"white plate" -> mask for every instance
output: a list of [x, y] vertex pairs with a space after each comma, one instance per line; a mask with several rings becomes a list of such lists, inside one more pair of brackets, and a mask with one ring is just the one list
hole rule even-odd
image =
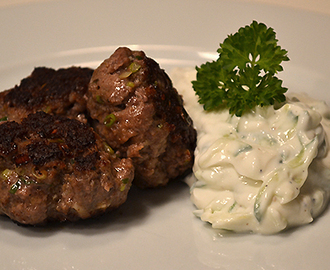
[[[262, 21], [276, 30], [280, 45], [289, 51], [291, 61], [285, 64], [285, 70], [280, 76], [284, 81], [284, 85], [293, 91], [306, 91], [330, 103], [329, 90], [329, 71], [330, 55], [329, 50], [330, 16], [264, 5], [218, 0], [168, 0], [140, 1], [72, 0], [46, 2], [0, 9], [0, 90], [10, 88], [30, 73], [35, 66], [57, 67], [76, 65], [95, 67], [112, 53], [117, 46], [126, 45], [134, 49], [142, 49], [150, 56], [156, 58], [167, 71], [176, 66], [193, 66], [213, 57], [219, 43], [230, 33], [254, 20]], [[330, 211], [326, 212], [312, 224], [273, 236], [245, 235], [220, 236], [191, 214], [194, 208], [189, 199], [189, 189], [182, 183], [174, 183], [163, 189], [145, 190], [132, 189], [126, 204], [116, 211], [99, 219], [71, 224], [65, 224], [43, 228], [35, 228], [18, 226], [6, 218], [0, 218], [0, 269], [7, 269], [163, 269], [220, 269], [224, 270], [249, 269], [291, 270], [296, 269], [328, 269], [330, 264], [329, 250], [330, 246]]]

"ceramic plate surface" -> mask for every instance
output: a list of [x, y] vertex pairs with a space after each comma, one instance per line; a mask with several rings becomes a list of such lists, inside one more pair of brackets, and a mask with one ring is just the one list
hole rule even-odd
[[[12, 87], [32, 72], [35, 66], [44, 66], [56, 68], [75, 65], [96, 67], [119, 46], [128, 46], [132, 49], [143, 49], [148, 56], [155, 58], [168, 73], [175, 67], [194, 66], [213, 58], [220, 42], [229, 34], [236, 32], [239, 27], [250, 24], [252, 20], [262, 21], [276, 30], [280, 45], [289, 51], [290, 62], [284, 64], [285, 71], [280, 74], [285, 86], [292, 91], [304, 91], [330, 104], [329, 69], [330, 16], [278, 7], [236, 1], [216, 0], [202, 0], [132, 1], [72, 0], [68, 1], [56, 1], [9, 7], [0, 9], [0, 89], [4, 90]], [[0, 217], [0, 269], [70, 269], [74, 270], [97, 269], [181, 269], [261, 270], [328, 269], [330, 262], [329, 250], [330, 246], [330, 214], [328, 210], [312, 224], [272, 236], [249, 235], [219, 235], [192, 214], [194, 208], [189, 198], [189, 188], [180, 181], [163, 189], [151, 190], [132, 189], [127, 202], [116, 211], [100, 218], [72, 224], [64, 224], [41, 228], [21, 227], [4, 217]]]

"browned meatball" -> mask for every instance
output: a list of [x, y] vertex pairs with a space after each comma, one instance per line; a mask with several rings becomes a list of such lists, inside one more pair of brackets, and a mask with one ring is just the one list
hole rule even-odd
[[31, 75], [21, 81], [19, 85], [0, 94], [0, 118], [18, 121], [30, 114], [41, 110], [51, 114], [65, 115], [71, 118], [81, 117], [84, 122], [84, 115], [86, 108], [86, 101], [84, 96], [87, 91], [89, 82], [94, 70], [88, 68], [72, 67], [55, 70], [51, 68], [39, 67], [34, 69]]
[[130, 159], [120, 159], [111, 153], [107, 144], [87, 125], [74, 119], [38, 112], [23, 119], [21, 123], [10, 121], [0, 124], [0, 211], [19, 223], [32, 225], [45, 223], [49, 221], [74, 221], [78, 219], [85, 219], [99, 214], [119, 206], [125, 201], [134, 176], [134, 169]]
[[193, 153], [196, 141], [196, 132], [193, 127], [191, 120], [183, 107], [183, 102], [181, 97], [173, 86], [171, 80], [155, 61], [147, 57], [143, 51], [133, 51], [123, 47], [117, 49], [111, 57], [103, 62], [94, 72], [89, 86], [87, 107], [91, 116], [95, 121], [95, 129], [120, 156], [132, 158], [135, 168], [135, 176], [134, 183], [141, 187], [154, 187], [166, 185], [170, 179], [176, 178], [192, 168], [193, 160]]

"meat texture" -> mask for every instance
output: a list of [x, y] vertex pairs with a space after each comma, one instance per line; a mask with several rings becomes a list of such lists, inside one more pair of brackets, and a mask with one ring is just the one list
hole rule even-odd
[[191, 121], [183, 106], [183, 101], [181, 97], [173, 86], [171, 80], [155, 61], [149, 58], [141, 51], [133, 51], [124, 47], [119, 48], [95, 70], [91, 79], [87, 96], [87, 107], [91, 117], [95, 120], [94, 128], [108, 143], [116, 153], [122, 157], [132, 158], [135, 168], [135, 176], [134, 183], [141, 187], [154, 187], [166, 185], [170, 179], [176, 178], [192, 168], [193, 161], [193, 153], [196, 142], [196, 134]]
[[55, 70], [51, 68], [39, 67], [34, 69], [31, 75], [23, 79], [18, 86], [0, 93], [0, 117], [3, 121], [5, 119], [19, 121], [30, 113], [34, 113], [41, 110], [52, 114], [65, 115], [71, 118], [81, 118], [82, 121], [86, 121], [84, 113], [86, 109], [86, 101], [84, 97], [87, 91], [89, 82], [93, 72], [91, 68], [72, 67]]
[[49, 221], [72, 221], [89, 218], [119, 206], [125, 201], [134, 176], [134, 169], [130, 159], [120, 159], [111, 153], [109, 146], [87, 125], [74, 119], [38, 112], [23, 119], [20, 123], [13, 121], [5, 121], [0, 126], [0, 211], [19, 223], [32, 225], [45, 223]]

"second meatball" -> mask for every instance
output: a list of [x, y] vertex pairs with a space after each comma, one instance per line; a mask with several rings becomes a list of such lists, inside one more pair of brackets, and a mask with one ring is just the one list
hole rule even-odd
[[155, 61], [147, 57], [143, 51], [133, 51], [125, 47], [119, 48], [94, 71], [89, 85], [87, 107], [91, 116], [95, 121], [94, 127], [99, 134], [106, 139], [115, 152], [122, 157], [132, 158], [135, 168], [135, 176], [134, 183], [141, 187], [154, 187], [166, 185], [170, 179], [176, 178], [192, 168], [193, 160], [193, 154], [196, 142], [196, 132], [193, 127], [192, 122], [184, 108], [182, 99], [172, 84], [171, 80]]

